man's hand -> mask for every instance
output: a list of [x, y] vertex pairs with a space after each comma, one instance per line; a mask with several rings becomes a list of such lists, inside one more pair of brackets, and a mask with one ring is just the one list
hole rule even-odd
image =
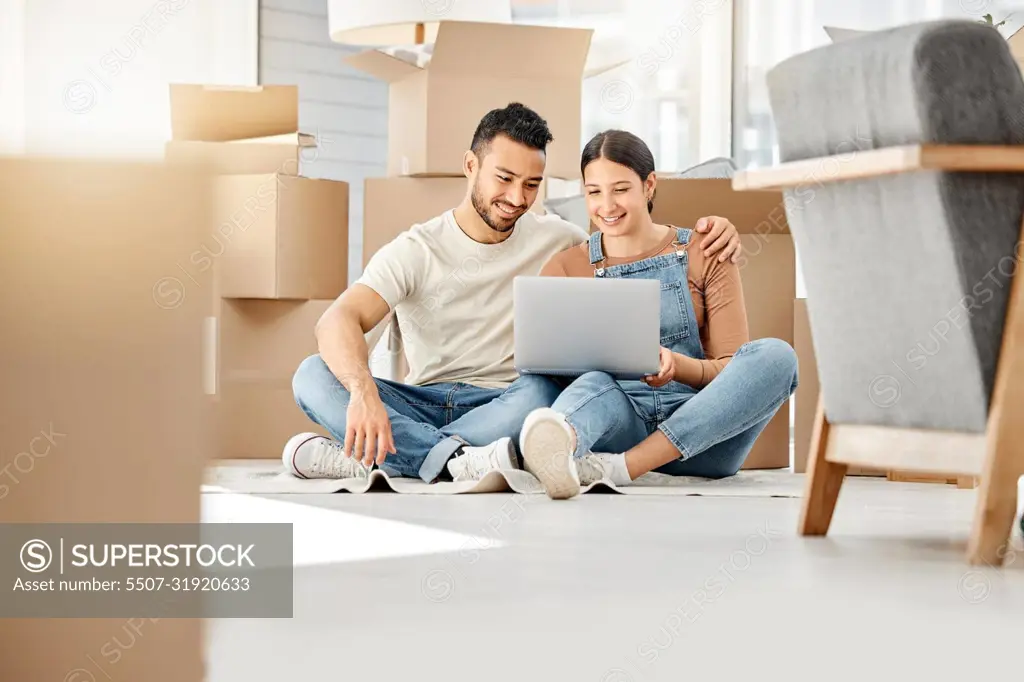
[[377, 465], [383, 464], [387, 455], [396, 453], [390, 422], [386, 409], [378, 394], [374, 392], [352, 394], [347, 411], [347, 426], [344, 447], [344, 453], [359, 460], [368, 467], [376, 461]]
[[656, 388], [663, 386], [670, 382], [673, 378], [675, 373], [675, 360], [673, 352], [663, 346], [660, 350], [660, 368], [658, 374], [645, 376], [643, 381], [649, 385]]
[[703, 251], [706, 258], [718, 254], [719, 263], [730, 259], [734, 263], [738, 262], [742, 249], [740, 238], [737, 229], [727, 218], [711, 216], [699, 219], [695, 227], [696, 232], [707, 235], [701, 240], [699, 246]]

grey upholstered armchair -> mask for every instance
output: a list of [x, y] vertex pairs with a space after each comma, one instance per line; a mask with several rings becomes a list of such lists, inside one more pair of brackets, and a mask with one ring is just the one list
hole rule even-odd
[[1000, 564], [1016, 507], [1017, 479], [1024, 471], [1024, 316], [1019, 267], [1024, 194], [1024, 80], [1003, 38], [993, 28], [966, 21], [938, 21], [876, 32], [801, 54], [778, 65], [767, 77], [783, 165], [771, 169], [738, 173], [736, 189], [784, 188], [788, 220], [802, 261], [822, 393], [812, 450], [801, 533], [808, 535], [826, 534], [848, 464], [907, 470], [980, 476], [978, 507], [968, 553], [972, 563]]

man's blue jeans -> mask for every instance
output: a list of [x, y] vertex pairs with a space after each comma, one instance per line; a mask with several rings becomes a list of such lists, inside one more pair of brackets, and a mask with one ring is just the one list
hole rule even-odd
[[577, 435], [576, 458], [590, 451], [620, 453], [636, 446], [657, 430], [661, 431], [679, 452], [679, 458], [655, 470], [669, 475], [722, 478], [734, 475], [741, 467], [757, 438], [785, 401], [791, 396], [798, 384], [798, 370], [795, 352], [786, 342], [771, 337], [743, 344], [718, 376], [700, 391], [675, 381], [657, 390], [639, 381], [617, 381], [605, 372], [589, 372], [579, 377], [554, 402], [552, 408], [565, 416]]
[[[381, 469], [390, 475], [418, 477], [427, 482], [434, 482], [456, 450], [464, 444], [475, 446], [485, 445], [503, 437], [511, 437], [518, 448], [519, 434], [526, 416], [534, 409], [551, 406], [562, 388], [552, 379], [539, 376], [522, 376], [505, 389], [488, 389], [461, 383], [442, 383], [423, 386], [412, 386], [377, 378], [375, 382], [390, 419], [397, 454], [389, 454]], [[312, 421], [322, 426], [339, 442], [344, 442], [350, 394], [317, 354], [303, 360], [293, 378], [293, 389], [296, 402]]]

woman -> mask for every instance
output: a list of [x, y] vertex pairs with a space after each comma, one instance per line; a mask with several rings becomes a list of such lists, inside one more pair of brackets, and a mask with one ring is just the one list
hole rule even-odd
[[736, 474], [760, 433], [797, 386], [797, 361], [792, 347], [778, 339], [749, 340], [738, 266], [691, 249], [691, 229], [656, 224], [651, 217], [656, 187], [654, 158], [646, 144], [632, 133], [614, 130], [598, 134], [584, 148], [581, 165], [590, 220], [597, 230], [588, 242], [555, 255], [543, 268], [541, 275], [558, 276], [658, 279], [661, 283], [661, 347], [659, 373], [639, 381], [617, 381], [604, 372], [588, 372], [571, 383], [550, 408], [536, 410], [528, 416], [521, 433], [521, 447], [527, 468], [539, 478], [549, 496], [559, 500], [577, 495], [581, 486], [604, 478], [622, 486], [652, 470], [667, 474], [719, 478]]

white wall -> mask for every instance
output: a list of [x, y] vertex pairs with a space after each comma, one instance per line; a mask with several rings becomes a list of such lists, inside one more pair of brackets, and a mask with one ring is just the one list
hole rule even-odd
[[386, 175], [387, 141], [387, 85], [343, 64], [344, 57], [361, 49], [332, 43], [328, 35], [327, 0], [260, 0], [259, 48], [260, 52], [259, 74], [260, 84], [297, 84], [300, 96], [300, 125], [305, 131], [317, 133], [320, 141], [316, 158], [301, 165], [300, 172], [305, 176], [345, 181], [350, 184], [350, 255], [349, 276], [352, 281], [361, 273], [362, 253], [363, 178]]
[[24, 46], [25, 0], [0, 0], [0, 154], [19, 154], [24, 151], [25, 133], [24, 106], [25, 88], [24, 59]]
[[4, 10], [19, 4], [23, 11], [12, 14], [21, 19], [20, 30], [11, 28], [5, 11], [0, 46], [2, 56], [19, 51], [4, 44], [8, 33], [20, 34], [23, 48], [23, 99], [17, 113], [7, 112], [1, 123], [5, 138], [14, 136], [19, 116], [23, 123], [24, 150], [29, 153], [80, 155], [156, 156], [162, 153], [163, 142], [169, 137], [168, 82], [256, 84], [257, 0], [105, 0], [96, 3], [77, 0], [0, 0]]

